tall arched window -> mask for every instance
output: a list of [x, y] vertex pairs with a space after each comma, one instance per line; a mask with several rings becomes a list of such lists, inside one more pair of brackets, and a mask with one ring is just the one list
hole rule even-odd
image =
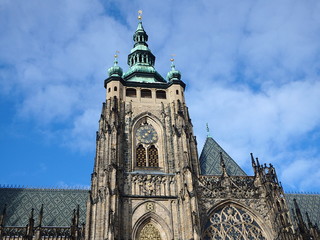
[[149, 167], [157, 167], [159, 166], [158, 159], [158, 152], [157, 148], [153, 145], [151, 145], [151, 146], [148, 150], [148, 163]]
[[[163, 138], [161, 129], [161, 125], [154, 119], [148, 116], [143, 116], [136, 123], [133, 127], [132, 132], [133, 139], [132, 144], [132, 170], [138, 170], [149, 171], [147, 170], [156, 171], [166, 171], [166, 167], [168, 167], [164, 164], [163, 147]], [[143, 158], [143, 164], [141, 163]]]
[[136, 152], [136, 163], [138, 167], [145, 167], [147, 162], [146, 159], [146, 151], [144, 147], [141, 144], [137, 147]]

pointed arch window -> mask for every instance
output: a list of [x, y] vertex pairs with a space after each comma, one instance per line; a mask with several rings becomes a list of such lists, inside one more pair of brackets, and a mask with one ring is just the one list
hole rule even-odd
[[157, 148], [153, 145], [152, 144], [148, 150], [148, 163], [149, 167], [157, 167], [159, 166], [158, 159], [158, 152]]
[[145, 167], [146, 165], [146, 151], [144, 147], [141, 144], [137, 147], [136, 152], [136, 162], [138, 167]]
[[135, 136], [135, 167], [147, 169], [148, 168], [155, 170], [161, 170], [161, 161], [159, 160], [161, 156], [161, 152], [159, 152], [159, 148], [161, 145], [159, 142], [159, 138], [158, 133], [152, 124], [148, 123], [146, 118], [144, 121], [140, 123], [138, 127], [136, 128], [134, 136]]
[[139, 235], [139, 240], [161, 240], [161, 236], [159, 230], [151, 223], [147, 223], [142, 229]]
[[227, 205], [211, 214], [207, 223], [205, 231], [202, 239], [206, 240], [217, 239], [225, 239], [229, 240], [234, 239], [244, 240], [245, 239], [266, 240], [266, 238], [263, 231], [256, 221], [252, 215], [242, 209], [241, 209], [231, 204]]

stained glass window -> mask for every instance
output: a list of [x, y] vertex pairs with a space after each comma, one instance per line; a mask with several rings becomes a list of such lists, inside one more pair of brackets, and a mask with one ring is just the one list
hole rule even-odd
[[153, 145], [148, 149], [148, 159], [149, 167], [158, 167], [158, 152], [157, 148]]
[[144, 147], [140, 144], [136, 150], [136, 162], [138, 167], [145, 167], [146, 165], [146, 151]]
[[147, 223], [143, 228], [140, 233], [139, 240], [161, 240], [161, 238], [159, 230], [151, 223]]
[[206, 240], [216, 239], [223, 240], [267, 240], [262, 230], [255, 220], [253, 216], [243, 210], [232, 205], [227, 205], [221, 209], [211, 214], [204, 233], [203, 239]]

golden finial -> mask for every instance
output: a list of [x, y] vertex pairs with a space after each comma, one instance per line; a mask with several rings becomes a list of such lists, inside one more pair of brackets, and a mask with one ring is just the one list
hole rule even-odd
[[138, 13], [138, 18], [141, 22], [142, 18], [142, 10], [139, 10]]
[[172, 62], [174, 62], [174, 56], [175, 58], [176, 54], [171, 54], [172, 58], [169, 60]]
[[117, 51], [116, 50], [114, 57], [117, 58], [118, 58], [118, 54], [121, 52]]

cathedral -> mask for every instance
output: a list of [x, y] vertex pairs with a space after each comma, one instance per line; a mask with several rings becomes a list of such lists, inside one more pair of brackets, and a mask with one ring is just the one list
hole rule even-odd
[[253, 154], [247, 156], [252, 165], [254, 176], [247, 175], [241, 168], [212, 137], [208, 136], [200, 156], [197, 150], [197, 143], [184, 95], [185, 85], [172, 59], [171, 69], [165, 78], [155, 70], [155, 57], [147, 45], [148, 37], [140, 19], [133, 37], [134, 45], [128, 57], [129, 70], [124, 73], [115, 55], [114, 65], [108, 70], [109, 77], [104, 81], [106, 98], [103, 104], [96, 139], [96, 152], [90, 190], [64, 189], [34, 189], [11, 187], [0, 187], [0, 239], [27, 239], [120, 240], [205, 240], [209, 239], [232, 240], [293, 240], [320, 239], [320, 194], [285, 194], [273, 165], [261, 163]]

